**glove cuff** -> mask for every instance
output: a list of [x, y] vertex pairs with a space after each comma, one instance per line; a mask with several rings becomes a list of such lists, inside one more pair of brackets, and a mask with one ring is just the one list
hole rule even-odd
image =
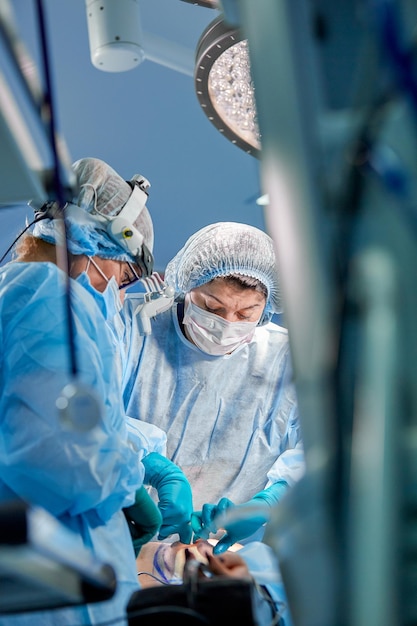
[[144, 483], [150, 485], [156, 489], [160, 488], [159, 487], [159, 481], [164, 475], [168, 467], [170, 467], [171, 463], [166, 457], [164, 457], [158, 453], [151, 452], [142, 459], [145, 470]]
[[288, 487], [287, 483], [283, 481], [278, 481], [269, 487], [253, 496], [252, 501], [262, 501], [269, 505], [269, 506], [273, 506], [279, 502], [286, 491], [287, 491]]
[[153, 452], [146, 455], [142, 461], [145, 469], [144, 483], [153, 487], [159, 491], [161, 484], [165, 484], [172, 480], [178, 481], [179, 480], [185, 481], [185, 476], [182, 471], [177, 465], [167, 458], [157, 453]]

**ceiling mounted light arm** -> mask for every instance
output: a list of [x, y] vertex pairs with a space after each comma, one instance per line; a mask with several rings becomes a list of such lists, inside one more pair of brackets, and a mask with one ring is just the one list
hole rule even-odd
[[207, 8], [220, 9], [220, 4], [219, 0], [182, 0], [190, 4], [201, 6]]
[[240, 13], [239, 0], [181, 0], [193, 5], [212, 9], [216, 9], [221, 12], [225, 23], [228, 23], [230, 26], [239, 27], [241, 23]]
[[195, 75], [195, 87], [198, 99], [203, 110], [208, 118], [219, 131], [233, 143], [252, 156], [260, 157], [261, 144], [257, 120], [254, 90], [250, 72], [250, 66], [247, 43], [238, 29], [230, 27], [223, 21], [222, 17], [217, 17], [203, 33], [197, 45]]

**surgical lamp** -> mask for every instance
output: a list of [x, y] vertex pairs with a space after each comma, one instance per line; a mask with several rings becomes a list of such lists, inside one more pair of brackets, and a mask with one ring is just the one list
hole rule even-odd
[[198, 99], [203, 110], [207, 117], [222, 134], [233, 143], [249, 154], [259, 158], [261, 149], [260, 136], [258, 126], [253, 84], [251, 79], [249, 55], [247, 42], [238, 29], [227, 25], [221, 16], [211, 22], [200, 38], [197, 47], [195, 73], [195, 87]]

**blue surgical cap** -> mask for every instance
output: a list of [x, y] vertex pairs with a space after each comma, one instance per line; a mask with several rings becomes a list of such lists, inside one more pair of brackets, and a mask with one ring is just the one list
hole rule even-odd
[[272, 313], [278, 313], [282, 311], [280, 290], [276, 266], [276, 261], [272, 239], [264, 232], [252, 226], [240, 223], [230, 222], [219, 222], [205, 227], [198, 231], [188, 239], [184, 246], [168, 264], [165, 273], [165, 282], [174, 288], [176, 293], [179, 298], [183, 297], [187, 292], [208, 282], [217, 277], [235, 275], [243, 275], [257, 279], [266, 287], [268, 296], [264, 313], [263, 323], [272, 317]]
[[[95, 158], [84, 158], [75, 162], [72, 167], [76, 175], [79, 191], [77, 195], [68, 206], [65, 217], [68, 250], [73, 254], [78, 255], [98, 256], [102, 258], [122, 261], [135, 262], [134, 258], [114, 241], [106, 231], [106, 224], [93, 219], [95, 213], [112, 217], [118, 215], [132, 193], [132, 187], [111, 167], [105, 162]], [[61, 229], [56, 220], [46, 219], [37, 223], [33, 230], [33, 235], [55, 245], [61, 241]], [[133, 225], [144, 237], [144, 243], [151, 252], [153, 248], [153, 225], [148, 209], [144, 207]]]

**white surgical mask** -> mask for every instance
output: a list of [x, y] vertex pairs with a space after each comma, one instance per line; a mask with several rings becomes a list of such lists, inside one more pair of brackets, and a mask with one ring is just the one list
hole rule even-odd
[[215, 314], [204, 310], [193, 303], [188, 292], [185, 297], [183, 325], [185, 325], [187, 334], [193, 343], [203, 351], [211, 355], [221, 356], [232, 352], [245, 343], [249, 343], [252, 339], [259, 320], [252, 322], [230, 322]]
[[120, 299], [120, 293], [118, 284], [114, 276], [109, 279], [105, 277], [108, 283], [104, 291], [105, 292], [100, 292], [91, 285], [90, 279], [86, 271], [83, 271], [75, 280], [82, 285], [94, 298], [106, 320], [111, 321], [122, 308], [122, 303]]

